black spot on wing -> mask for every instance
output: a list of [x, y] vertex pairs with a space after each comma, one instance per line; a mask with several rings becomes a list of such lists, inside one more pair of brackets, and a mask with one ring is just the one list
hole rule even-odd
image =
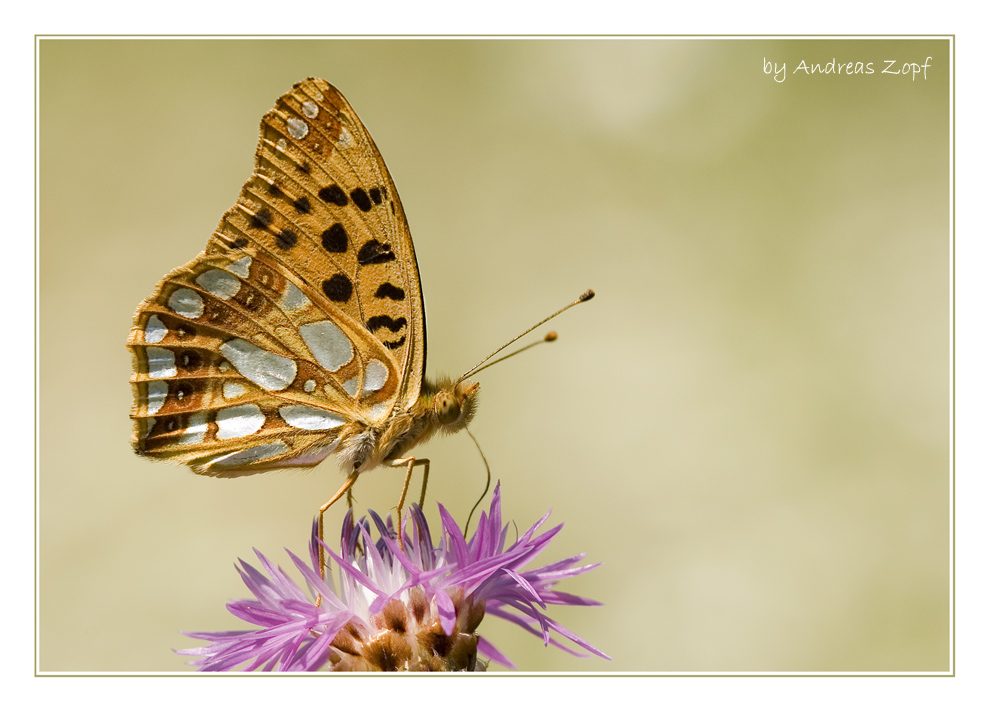
[[191, 350], [185, 350], [180, 353], [177, 360], [180, 367], [187, 371], [195, 371], [202, 367], [203, 363], [203, 358], [197, 351]]
[[358, 262], [361, 265], [378, 264], [394, 261], [396, 257], [389, 244], [385, 244], [373, 239], [366, 242], [361, 248], [358, 253]]
[[350, 192], [350, 197], [358, 208], [363, 212], [367, 212], [371, 210], [372, 206], [371, 200], [363, 188], [357, 188]]
[[196, 393], [196, 387], [193, 381], [182, 381], [175, 384], [173, 391], [173, 396], [179, 403], [184, 404]]
[[346, 195], [338, 185], [334, 184], [320, 189], [318, 193], [319, 198], [325, 202], [333, 204], [342, 207], [347, 205], [348, 199]]
[[341, 253], [346, 252], [348, 244], [348, 237], [346, 231], [341, 223], [335, 223], [322, 233], [322, 245], [328, 252], [335, 253]]
[[268, 229], [272, 222], [272, 214], [267, 208], [263, 208], [251, 216], [251, 223], [252, 227], [260, 229]]
[[404, 334], [400, 339], [393, 341], [383, 341], [382, 344], [391, 350], [395, 350], [404, 344], [406, 340], [406, 336]]
[[149, 434], [149, 437], [156, 435], [161, 435], [185, 429], [188, 415], [179, 413], [163, 418], [159, 418]]
[[353, 291], [353, 285], [350, 279], [342, 273], [339, 273], [322, 283], [322, 289], [324, 293], [331, 301], [339, 303], [347, 302], [351, 298]]
[[372, 201], [376, 205], [380, 205], [382, 201], [382, 190], [378, 188], [374, 188], [369, 191], [369, 195]]
[[292, 230], [285, 229], [276, 233], [276, 246], [281, 249], [286, 250], [295, 246], [298, 241], [298, 235]]
[[308, 214], [311, 210], [311, 206], [308, 197], [304, 196], [296, 199], [293, 203], [295, 210], [300, 214]]
[[407, 325], [407, 321], [405, 317], [401, 317], [398, 319], [394, 319], [386, 315], [378, 315], [370, 318], [367, 323], [368, 330], [373, 333], [381, 328], [386, 328], [393, 332], [397, 332]]
[[389, 282], [384, 282], [377, 289], [374, 296], [378, 298], [386, 298], [398, 301], [404, 300], [405, 296], [405, 293], [403, 289], [394, 285]]

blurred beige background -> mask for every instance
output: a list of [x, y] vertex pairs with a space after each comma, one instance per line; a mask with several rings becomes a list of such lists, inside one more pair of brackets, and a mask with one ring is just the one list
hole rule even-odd
[[[232, 563], [258, 548], [290, 568], [282, 547], [303, 553], [313, 512], [342, 481], [332, 461], [309, 473], [280, 473], [220, 482], [135, 457], [129, 448], [130, 362], [124, 345], [133, 310], [165, 272], [195, 256], [251, 171], [259, 118], [295, 80], [321, 75], [343, 91], [372, 132], [398, 186], [416, 243], [429, 320], [429, 372], [460, 373], [501, 342], [591, 286], [599, 297], [553, 323], [561, 340], [482, 374], [483, 403], [473, 428], [504, 491], [504, 516], [525, 528], [549, 508], [566, 525], [543, 562], [582, 551], [606, 565], [561, 587], [604, 602], [601, 608], [556, 610], [554, 617], [614, 657], [614, 662], [573, 658], [508, 625], [487, 619], [480, 630], [525, 671], [946, 671], [950, 665], [949, 194], [949, 46], [947, 41], [621, 40], [44, 41], [40, 50], [40, 670], [45, 671], [188, 671], [171, 649], [196, 644], [178, 631], [239, 629], [223, 603], [246, 594]], [[483, 485], [484, 470], [469, 438], [459, 435], [416, 452], [433, 460], [428, 513], [435, 524], [438, 498], [462, 520]], [[365, 475], [356, 488], [360, 506], [386, 512], [396, 501], [401, 473], [385, 470]], [[873, 76], [794, 75], [797, 62], [829, 62], [873, 62]], [[887, 61], [923, 63], [931, 56], [927, 79], [880, 74]], [[764, 59], [788, 65], [784, 83], [763, 73]], [[341, 507], [328, 518], [333, 532], [344, 514]]]

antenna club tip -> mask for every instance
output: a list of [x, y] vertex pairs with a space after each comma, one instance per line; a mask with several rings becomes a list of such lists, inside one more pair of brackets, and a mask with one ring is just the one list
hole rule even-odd
[[595, 292], [591, 289], [590, 289], [585, 292], [579, 297], [579, 302], [585, 302], [591, 300], [595, 296]]
[[558, 339], [558, 335], [556, 331], [550, 331], [544, 336], [544, 341], [548, 342], [552, 342]]

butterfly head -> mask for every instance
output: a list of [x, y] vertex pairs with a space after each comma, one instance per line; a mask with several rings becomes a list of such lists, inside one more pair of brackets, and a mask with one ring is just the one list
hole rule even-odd
[[431, 403], [433, 414], [441, 430], [446, 433], [456, 433], [468, 425], [473, 417], [477, 406], [477, 396], [480, 386], [477, 382], [473, 382], [460, 380], [456, 382], [441, 382], [438, 386]]

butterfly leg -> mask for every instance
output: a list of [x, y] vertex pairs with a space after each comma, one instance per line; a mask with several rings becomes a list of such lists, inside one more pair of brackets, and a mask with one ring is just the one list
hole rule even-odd
[[427, 488], [430, 464], [429, 459], [419, 460], [418, 462], [423, 465], [424, 469], [423, 480], [419, 504], [420, 510], [424, 507]]
[[[318, 537], [324, 542], [324, 514], [331, 506], [343, 496], [347, 494], [350, 502], [350, 492], [351, 488], [358, 478], [359, 472], [354, 472], [345, 482], [344, 484], [330, 500], [320, 507], [318, 517]], [[319, 553], [320, 576], [325, 579], [325, 559], [326, 555], [324, 547], [320, 546]], [[321, 605], [318, 598], [317, 606]]]
[[400, 467], [405, 466], [407, 469], [406, 475], [397, 508], [397, 529], [400, 549], [403, 549], [402, 536], [402, 510], [404, 505], [412, 475], [413, 470], [416, 465], [424, 465], [424, 482], [420, 505], [422, 507], [423, 500], [425, 500], [425, 493], [426, 481], [428, 477], [429, 465], [430, 461], [427, 459], [417, 459], [412, 457], [390, 461], [389, 465], [395, 467]]

